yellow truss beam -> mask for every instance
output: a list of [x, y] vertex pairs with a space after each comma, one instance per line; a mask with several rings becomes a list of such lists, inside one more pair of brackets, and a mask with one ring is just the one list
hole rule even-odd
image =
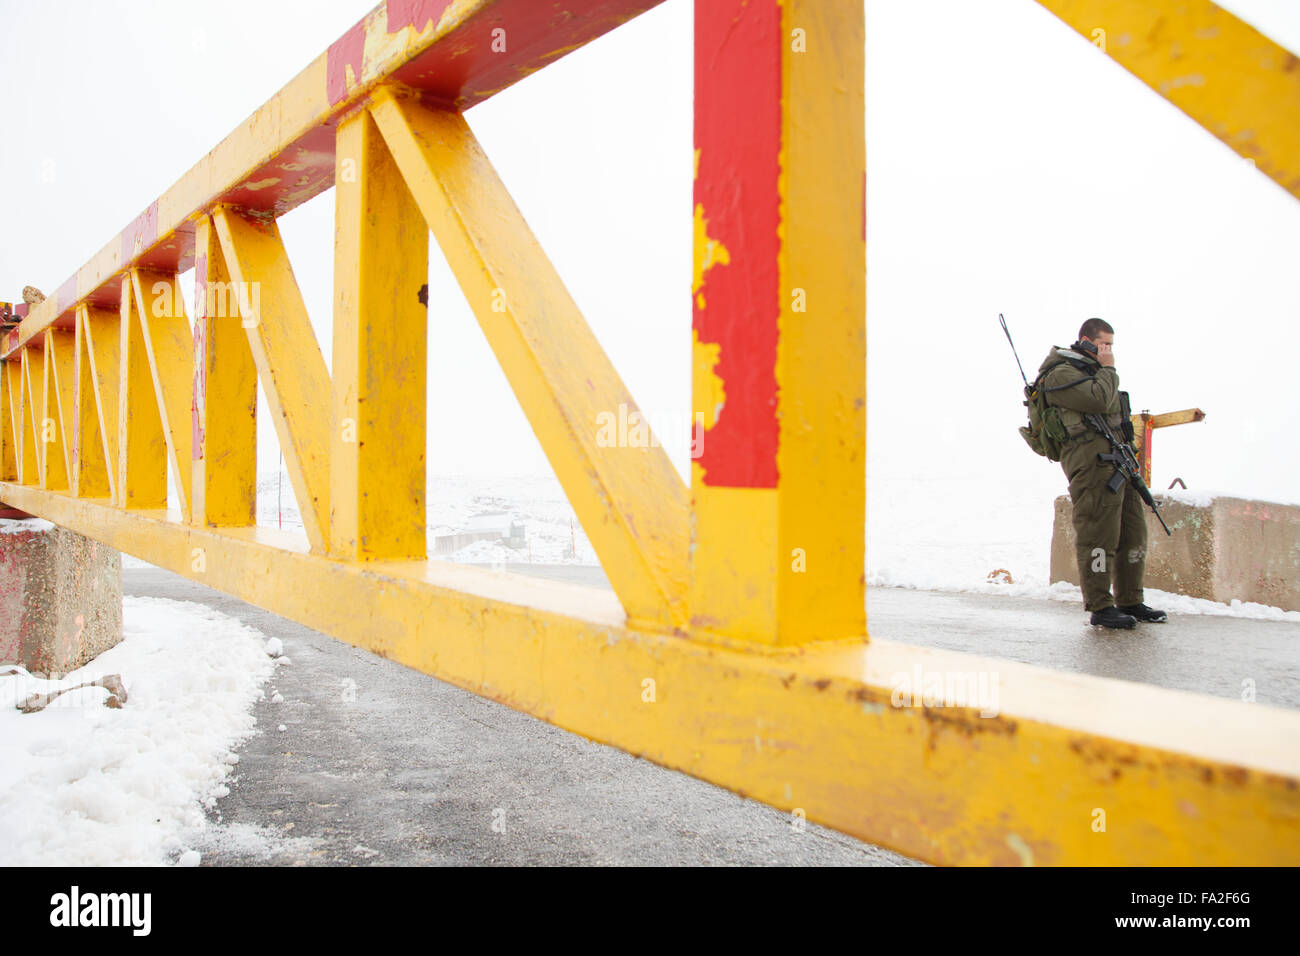
[[142, 331], [142, 338], [168, 458], [179, 499], [179, 510], [188, 520], [191, 513], [192, 491], [192, 388], [194, 363], [191, 332], [176, 276], [131, 269], [130, 278]]
[[391, 154], [443, 252], [628, 615], [633, 620], [673, 626], [686, 620], [688, 509], [685, 488], [663, 449], [653, 442], [614, 448], [600, 443], [601, 418], [637, 407], [462, 117], [380, 90], [371, 111]]
[[[331, 124], [364, 103], [371, 88], [396, 74], [407, 83], [429, 86], [428, 95], [463, 111], [656, 5], [663, 0], [568, 0], [559, 16], [535, 0], [456, 0], [445, 5], [381, 2], [230, 133], [51, 296], [35, 307], [0, 347], [0, 356], [7, 357], [83, 302], [96, 299], [113, 278], [151, 258], [165, 260], [179, 272], [192, 244], [192, 222], [218, 201], [256, 204], [259, 213], [281, 215], [332, 187]], [[509, 24], [509, 50], [498, 53], [493, 45], [502, 24]], [[469, 50], [484, 50], [482, 55], [465, 56]]]
[[112, 497], [112, 469], [107, 466], [112, 459], [108, 451], [101, 423], [100, 410], [89, 336], [87, 328], [89, 307], [83, 305], [77, 309], [74, 337], [73, 433], [72, 444], [72, 494], [77, 497]]
[[193, 396], [196, 424], [193, 463], [194, 524], [213, 527], [254, 525], [256, 521], [257, 372], [239, 308], [240, 289], [232, 283], [212, 220], [204, 215], [196, 226], [196, 276], [194, 350], [195, 374]]
[[805, 0], [720, 1], [696, 6], [696, 139], [693, 405], [702, 451], [691, 464], [691, 621], [693, 629], [768, 644], [788, 645], [865, 635], [866, 359], [864, 185], [864, 30], [862, 5]]
[[331, 406], [331, 382], [276, 223], [250, 219], [224, 207], [216, 207], [212, 216], [228, 273], [246, 297], [238, 307], [252, 327], [245, 330], [259, 378], [266, 395], [311, 550], [322, 553], [328, 549], [330, 502], [329, 475], [330, 424], [324, 410]]
[[0, 480], [16, 482], [18, 474], [18, 461], [19, 433], [17, 425], [16, 402], [11, 390], [9, 368], [17, 363], [0, 363]]
[[332, 553], [361, 560], [423, 558], [426, 554], [426, 512], [428, 227], [369, 113], [363, 110], [339, 125], [336, 150], [333, 381], [334, 428], [331, 455]]
[[[106, 467], [106, 481], [109, 495], [114, 504], [123, 507], [123, 499], [119, 496], [118, 471], [120, 441], [119, 410], [122, 365], [121, 354], [120, 317], [111, 312], [93, 307], [83, 307], [80, 311], [80, 330], [84, 338], [86, 358], [89, 366], [89, 381]], [[95, 482], [86, 488], [85, 496], [92, 497], [103, 490], [102, 484]]]
[[[158, 512], [130, 512], [13, 483], [0, 483], [0, 500], [354, 644], [589, 737], [909, 855], [939, 863], [1030, 865], [1300, 864], [1300, 713], [879, 640], [837, 642], [758, 654], [631, 626], [609, 593], [438, 562], [346, 562], [294, 549], [294, 537], [263, 528], [217, 530], [186, 526]], [[942, 681], [955, 675], [984, 675], [996, 690], [994, 713], [969, 706], [931, 706], [921, 695], [933, 676]], [[197, 547], [207, 555], [200, 571], [192, 558]]]
[[4, 362], [6, 384], [10, 401], [10, 419], [15, 451], [15, 461], [18, 483], [30, 483], [35, 473], [35, 446], [30, 428], [27, 407], [26, 370], [24, 357]]
[[[44, 412], [41, 426], [44, 448], [42, 460], [46, 470], [41, 485], [56, 491], [70, 489], [71, 464], [70, 457], [74, 346], [75, 333], [61, 329], [48, 329], [45, 334], [45, 360], [43, 391]], [[69, 413], [65, 419], [65, 407]]]
[[1038, 0], [1046, 8], [1104, 50], [1112, 58], [1294, 196], [1300, 199], [1300, 69], [1294, 54], [1209, 0]]
[[22, 361], [23, 391], [24, 395], [23, 408], [26, 430], [30, 435], [32, 453], [30, 457], [24, 456], [24, 482], [42, 487], [46, 479], [45, 459], [46, 453], [43, 430], [44, 408], [44, 373], [45, 355], [40, 349], [24, 349]]
[[129, 274], [122, 282], [119, 330], [118, 470], [117, 485], [120, 505], [127, 508], [164, 509], [167, 504], [167, 444], [153, 377], [146, 352], [146, 336], [140, 313], [140, 301], [132, 292], [132, 280]]

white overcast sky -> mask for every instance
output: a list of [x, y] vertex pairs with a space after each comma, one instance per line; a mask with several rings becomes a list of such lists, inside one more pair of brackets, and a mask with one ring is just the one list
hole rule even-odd
[[[1022, 418], [1018, 374], [995, 318], [1005, 312], [1027, 368], [1036, 367], [1051, 343], [1069, 344], [1083, 318], [1099, 314], [1116, 326], [1118, 367], [1137, 407], [1159, 412], [1199, 405], [1209, 419], [1156, 435], [1154, 486], [1181, 475], [1189, 486], [1300, 501], [1300, 405], [1295, 388], [1300, 320], [1300, 205], [1031, 0], [867, 0], [869, 446], [872, 477], [1011, 476], [1054, 467], [1033, 458], [1014, 433]], [[228, 132], [370, 9], [368, 0], [60, 3], [0, 0], [2, 227], [0, 231], [0, 298], [17, 300], [25, 283], [52, 292]], [[690, 0], [668, 2], [470, 111], [467, 117], [607, 351], [685, 474], [690, 375], [692, 6]], [[546, 473], [549, 468], [435, 245], [431, 270], [430, 469], [432, 473]], [[331, 301], [332, 192], [281, 220], [287, 243], [328, 363]], [[1223, 4], [1290, 48], [1300, 51], [1300, 2], [1234, 0]], [[263, 465], [275, 464], [274, 435], [263, 428]]]

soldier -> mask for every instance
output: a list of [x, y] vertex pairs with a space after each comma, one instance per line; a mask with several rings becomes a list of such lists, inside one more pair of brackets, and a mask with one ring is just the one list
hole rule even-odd
[[[1038, 370], [1047, 403], [1058, 408], [1069, 437], [1061, 453], [1061, 466], [1069, 480], [1079, 573], [1086, 611], [1091, 612], [1091, 624], [1111, 628], [1132, 628], [1138, 622], [1167, 622], [1167, 613], [1145, 606], [1143, 588], [1147, 541], [1147, 529], [1142, 499], [1128, 481], [1114, 494], [1105, 487], [1115, 472], [1115, 465], [1100, 461], [1098, 455], [1111, 451], [1105, 437], [1086, 423], [1084, 415], [1101, 414], [1118, 435], [1129, 412], [1127, 394], [1119, 391], [1119, 377], [1114, 367], [1114, 329], [1100, 318], [1089, 318], [1080, 328], [1078, 341], [1069, 348], [1053, 348]], [[1115, 601], [1111, 595], [1112, 573], [1115, 586]]]

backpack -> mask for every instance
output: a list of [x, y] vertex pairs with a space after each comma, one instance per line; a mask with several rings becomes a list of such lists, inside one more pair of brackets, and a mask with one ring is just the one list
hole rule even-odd
[[[1094, 377], [1092, 372], [1066, 384], [1048, 389], [1042, 388], [1042, 383], [1047, 374], [1061, 365], [1074, 363], [1063, 361], [1043, 370], [1033, 383], [1026, 385], [1024, 391], [1026, 398], [1023, 404], [1028, 408], [1028, 425], [1020, 427], [1018, 431], [1032, 451], [1054, 462], [1059, 462], [1064, 447], [1071, 437], [1061, 419], [1059, 407], [1047, 404], [1047, 393], [1072, 387]], [[1084, 366], [1076, 365], [1081, 371]]]

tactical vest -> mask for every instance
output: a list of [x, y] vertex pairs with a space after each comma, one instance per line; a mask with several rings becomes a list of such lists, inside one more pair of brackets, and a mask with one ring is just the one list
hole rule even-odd
[[[1019, 433], [1033, 451], [1053, 461], [1060, 461], [1065, 446], [1072, 441], [1097, 432], [1089, 427], [1083, 414], [1075, 410], [1047, 403], [1048, 394], [1079, 386], [1094, 379], [1096, 372], [1086, 361], [1062, 357], [1061, 361], [1042, 370], [1033, 382], [1025, 388], [1026, 399], [1024, 403], [1028, 409], [1029, 425], [1019, 429]], [[1106, 416], [1107, 423], [1122, 432], [1125, 441], [1132, 442], [1133, 432], [1127, 392], [1120, 391], [1120, 411]], [[1043, 388], [1043, 382], [1049, 373], [1067, 363], [1083, 374], [1079, 377], [1058, 386]]]

